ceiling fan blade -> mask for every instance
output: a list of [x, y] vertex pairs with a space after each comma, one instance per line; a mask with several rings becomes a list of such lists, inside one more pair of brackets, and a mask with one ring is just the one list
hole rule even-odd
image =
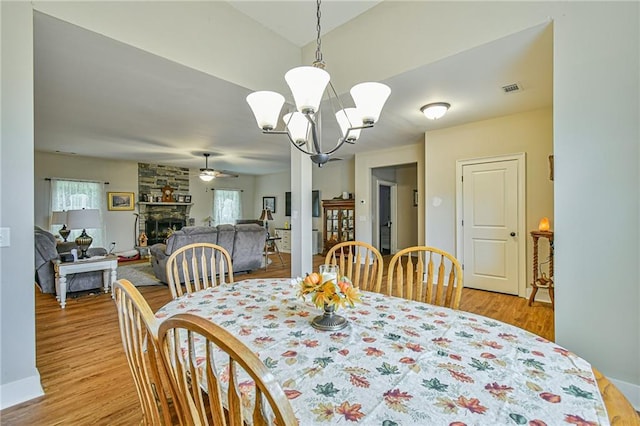
[[218, 170], [214, 171], [215, 178], [235, 178], [239, 177], [239, 175], [228, 171], [219, 171]]

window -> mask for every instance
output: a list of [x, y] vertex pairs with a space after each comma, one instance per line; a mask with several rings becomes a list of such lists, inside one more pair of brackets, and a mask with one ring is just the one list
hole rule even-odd
[[[97, 182], [51, 179], [51, 208], [50, 213], [54, 211], [62, 211], [75, 210], [84, 208], [89, 209], [98, 209], [102, 215], [104, 192], [102, 183]], [[102, 228], [98, 229], [86, 229], [87, 232], [93, 239], [92, 247], [105, 247], [104, 242], [104, 233]], [[72, 230], [67, 241], [72, 241], [81, 234], [82, 230]], [[58, 233], [61, 225], [50, 225], [49, 229], [54, 235]]]
[[215, 189], [214, 191], [213, 208], [213, 225], [216, 226], [220, 224], [235, 224], [235, 221], [242, 218], [242, 213], [241, 190]]

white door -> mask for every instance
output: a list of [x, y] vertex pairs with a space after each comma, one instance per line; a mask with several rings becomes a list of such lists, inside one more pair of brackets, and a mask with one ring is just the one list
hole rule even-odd
[[519, 291], [519, 254], [518, 233], [519, 229], [518, 204], [518, 160], [509, 160], [462, 165], [462, 215], [464, 282], [465, 287], [518, 295]]

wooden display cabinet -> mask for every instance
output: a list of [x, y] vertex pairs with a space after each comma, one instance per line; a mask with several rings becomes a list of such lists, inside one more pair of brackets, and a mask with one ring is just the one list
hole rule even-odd
[[342, 242], [355, 240], [355, 200], [351, 199], [334, 199], [330, 200], [323, 200], [323, 254], [326, 254], [328, 250], [336, 244]]

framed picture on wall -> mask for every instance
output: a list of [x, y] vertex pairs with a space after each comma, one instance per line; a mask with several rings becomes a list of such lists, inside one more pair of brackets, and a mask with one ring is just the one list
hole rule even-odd
[[267, 196], [269, 197], [263, 197], [263, 209], [268, 209], [273, 213], [277, 212], [276, 211], [276, 197], [272, 196]]
[[113, 211], [127, 211], [134, 210], [134, 192], [108, 192], [108, 210]]
[[191, 203], [191, 200], [192, 196], [190, 195], [185, 195], [184, 200], [185, 203]]

